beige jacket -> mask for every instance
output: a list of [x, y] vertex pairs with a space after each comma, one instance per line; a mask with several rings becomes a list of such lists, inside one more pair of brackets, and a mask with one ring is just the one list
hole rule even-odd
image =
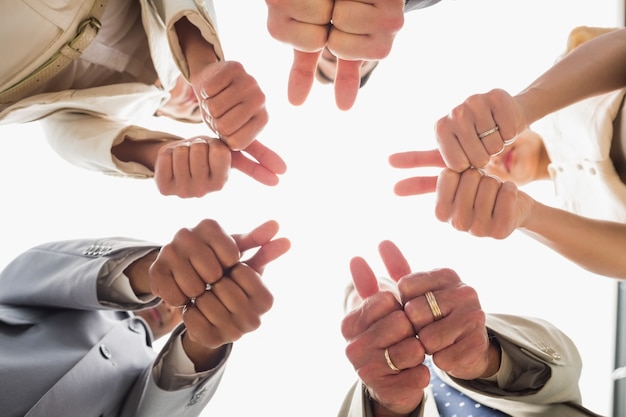
[[[581, 397], [578, 385], [582, 364], [577, 348], [569, 338], [549, 323], [539, 319], [504, 315], [487, 315], [487, 326], [496, 337], [509, 361], [508, 369], [501, 369], [498, 374], [498, 387], [476, 381], [465, 381], [453, 380], [443, 372], [436, 370], [442, 380], [482, 404], [502, 411], [514, 417], [562, 417], [597, 416], [580, 405]], [[338, 417], [372, 417], [372, 412], [359, 381], [350, 389], [339, 412]], [[427, 388], [420, 408], [413, 413], [410, 417], [440, 417], [431, 391]], [[529, 389], [539, 384], [540, 389]]]
[[[139, 177], [149, 177], [154, 174], [141, 164], [121, 162], [112, 156], [111, 148], [127, 138], [134, 140], [153, 138], [179, 138], [166, 132], [153, 132], [136, 124], [154, 114], [165, 99], [180, 74], [189, 79], [188, 66], [180, 48], [173, 24], [184, 16], [199, 28], [205, 39], [212, 44], [219, 59], [223, 59], [223, 53], [218, 36], [215, 13], [212, 0], [138, 0], [141, 7], [141, 17], [148, 40], [151, 58], [163, 88], [141, 83], [129, 83], [35, 95], [24, 99], [0, 112], [0, 124], [21, 123], [40, 120], [48, 141], [54, 150], [71, 163], [84, 168], [116, 175]], [[0, 1], [0, 15], [13, 17], [4, 20], [10, 24], [3, 25], [2, 31], [10, 31], [12, 39], [19, 39], [24, 46], [18, 49], [8, 41], [0, 49], [3, 59], [0, 65], [0, 87], [5, 89], [35, 69], [75, 35], [77, 27], [91, 7], [91, 2], [79, 0], [60, 0], [53, 2], [41, 0]]]

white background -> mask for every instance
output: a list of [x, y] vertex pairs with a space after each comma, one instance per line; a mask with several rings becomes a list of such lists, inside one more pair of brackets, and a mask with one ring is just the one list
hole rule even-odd
[[[392, 191], [394, 182], [416, 172], [400, 172], [388, 166], [387, 157], [394, 152], [437, 147], [432, 131], [435, 121], [471, 94], [497, 87], [516, 93], [547, 68], [563, 50], [568, 32], [577, 25], [614, 26], [622, 24], [622, 9], [615, 0], [537, 0], [521, 1], [485, 0], [444, 0], [436, 6], [407, 14], [405, 26], [396, 39], [391, 55], [381, 63], [349, 112], [336, 110], [331, 86], [315, 85], [307, 102], [298, 108], [287, 103], [286, 83], [292, 55], [289, 47], [273, 40], [265, 31], [266, 7], [264, 2], [215, 0], [226, 59], [241, 61], [265, 91], [271, 120], [258, 139], [279, 153], [287, 161], [288, 170], [277, 187], [265, 187], [234, 171], [225, 189], [200, 199], [184, 200], [159, 195], [152, 180], [135, 180], [110, 177], [71, 166], [48, 148], [37, 124], [0, 127], [4, 155], [0, 167], [3, 200], [0, 230], [5, 242], [0, 253], [1, 266], [25, 249], [48, 240], [121, 235], [167, 243], [178, 228], [195, 226], [204, 217], [217, 219], [230, 233], [245, 232], [269, 218], [281, 223], [281, 235], [292, 239], [292, 249], [265, 271], [265, 280], [275, 296], [274, 308], [265, 316], [261, 328], [237, 342], [221, 387], [202, 416], [282, 415], [334, 416], [355, 375], [343, 353], [345, 344], [340, 333], [343, 290], [349, 279], [349, 258], [364, 255], [381, 275], [385, 273], [376, 251], [378, 242], [391, 238], [403, 250], [416, 271], [449, 266], [478, 291], [485, 311], [536, 316], [552, 321], [575, 340], [585, 363], [580, 383], [585, 404], [601, 414], [610, 415], [614, 342], [616, 281], [588, 274], [518, 231], [504, 241], [474, 238], [434, 219], [432, 196], [397, 198]], [[169, 128], [184, 136], [208, 132], [203, 126], [180, 125], [152, 120], [156, 128]], [[539, 200], [557, 205], [548, 182], [525, 188]]]

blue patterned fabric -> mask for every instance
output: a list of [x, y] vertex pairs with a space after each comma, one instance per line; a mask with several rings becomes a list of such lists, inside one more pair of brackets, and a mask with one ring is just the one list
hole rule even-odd
[[509, 415], [480, 404], [456, 389], [450, 386], [440, 379], [433, 369], [432, 363], [429, 358], [425, 364], [429, 367], [431, 374], [431, 386], [436, 404], [441, 417], [505, 417]]

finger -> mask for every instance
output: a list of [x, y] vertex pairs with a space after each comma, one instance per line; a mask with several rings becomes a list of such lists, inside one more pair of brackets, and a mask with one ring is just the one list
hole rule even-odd
[[232, 236], [237, 246], [242, 253], [250, 249], [259, 247], [268, 242], [278, 233], [279, 225], [275, 220], [269, 220], [256, 227], [248, 233], [238, 234], [233, 234]]
[[155, 181], [160, 192], [164, 195], [169, 195], [173, 194], [173, 150], [171, 147], [167, 147], [159, 152], [155, 166]]
[[410, 265], [398, 247], [392, 241], [385, 240], [379, 244], [379, 253], [384, 264], [391, 278], [395, 281], [399, 281], [402, 277], [411, 273]]
[[369, 265], [362, 257], [354, 257], [350, 263], [350, 268], [354, 285], [358, 295], [363, 299], [365, 299], [379, 292], [379, 288], [378, 279]]
[[279, 177], [273, 172], [267, 169], [260, 164], [248, 158], [242, 153], [238, 151], [233, 151], [232, 154], [231, 167], [238, 170], [248, 176], [262, 184], [269, 186], [276, 186], [279, 182]]
[[476, 211], [476, 198], [482, 177], [479, 171], [475, 169], [468, 169], [461, 174], [453, 203], [453, 217], [451, 220], [451, 224], [455, 229], [466, 232], [470, 230], [475, 221]]
[[447, 222], [452, 217], [456, 193], [460, 179], [460, 174], [450, 169], [443, 169], [439, 176], [436, 183], [436, 200], [435, 215], [437, 219], [443, 222]]
[[483, 175], [480, 181], [476, 193], [474, 205], [475, 216], [475, 220], [471, 230], [472, 235], [482, 237], [489, 236], [494, 228], [495, 206], [500, 188], [501, 182], [494, 177]]
[[223, 269], [227, 269], [235, 265], [240, 260], [240, 252], [236, 241], [228, 234], [224, 230], [215, 220], [209, 219], [204, 219], [195, 227], [191, 231], [193, 235], [198, 237], [215, 255]]
[[269, 170], [277, 174], [285, 174], [287, 167], [285, 161], [275, 152], [257, 140], [245, 148], [245, 152], [251, 156], [263, 166]]
[[189, 160], [192, 179], [202, 181], [206, 181], [210, 174], [208, 158], [209, 158], [209, 144], [207, 139], [200, 137], [192, 140], [191, 142]]
[[266, 266], [267, 265], [286, 253], [291, 247], [291, 243], [289, 239], [285, 238], [277, 238], [262, 245], [256, 253], [248, 259], [243, 262], [258, 273], [262, 274]]
[[414, 177], [399, 181], [394, 185], [394, 193], [399, 196], [405, 196], [426, 194], [435, 192], [436, 190], [438, 180], [436, 176], [432, 176], [428, 177]]
[[223, 301], [229, 310], [243, 317], [249, 316], [251, 312], [258, 317], [271, 309], [274, 300], [272, 295], [262, 280], [259, 273], [246, 264], [239, 264], [230, 271], [230, 280], [226, 280], [236, 284], [240, 290], [246, 297], [245, 304], [241, 301], [234, 300], [235, 303], [224, 300]]
[[493, 237], [497, 239], [502, 239], [506, 237], [516, 229], [518, 224], [517, 213], [518, 189], [514, 183], [507, 181], [502, 184], [496, 200], [494, 211], [494, 226], [498, 232], [493, 234]]
[[334, 86], [336, 104], [339, 109], [345, 111], [350, 109], [354, 105], [360, 86], [360, 73], [361, 61], [349, 61], [338, 58]]
[[413, 337], [408, 337], [393, 345], [388, 347], [388, 354], [389, 358], [395, 366], [401, 370], [412, 368], [421, 365], [425, 358], [425, 351], [420, 341], [416, 337], [412, 336]]
[[189, 141], [185, 140], [176, 144], [173, 148], [173, 154], [172, 158], [173, 162], [173, 171], [176, 182], [189, 182], [191, 178], [191, 173], [189, 167], [189, 151], [190, 145]]
[[438, 167], [442, 168], [446, 167], [443, 157], [438, 149], [435, 149], [427, 151], [414, 151], [397, 153], [390, 155], [389, 160], [390, 165], [396, 168], [407, 168], [430, 167]]
[[299, 106], [305, 102], [313, 85], [316, 68], [322, 50], [313, 53], [303, 52], [294, 49], [294, 58], [289, 77], [288, 86], [288, 100], [293, 105]]

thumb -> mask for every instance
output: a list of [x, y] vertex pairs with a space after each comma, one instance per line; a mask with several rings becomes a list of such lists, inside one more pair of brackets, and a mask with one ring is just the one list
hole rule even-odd
[[411, 269], [409, 264], [405, 257], [397, 246], [392, 242], [387, 240], [379, 243], [379, 253], [386, 268], [392, 279], [397, 282], [403, 277], [411, 273]]
[[267, 264], [280, 257], [290, 249], [291, 244], [289, 240], [285, 238], [274, 239], [279, 229], [279, 225], [275, 220], [270, 220], [253, 229], [253, 230], [245, 234], [236, 234], [232, 235], [241, 253], [254, 248], [258, 248], [255, 254], [244, 262], [260, 274], [262, 273], [264, 268]]
[[437, 167], [442, 168], [446, 167], [445, 162], [438, 148], [426, 151], [413, 151], [397, 153], [390, 155], [389, 162], [392, 167], [399, 168]]
[[289, 77], [288, 86], [288, 99], [291, 104], [298, 106], [304, 103], [312, 87], [318, 60], [322, 51], [312, 53], [299, 51], [294, 48], [294, 58]]
[[365, 299], [379, 292], [378, 280], [372, 269], [364, 259], [360, 257], [354, 257], [350, 263], [350, 268], [352, 276], [352, 280], [357, 293], [361, 299]]
[[394, 193], [399, 196], [421, 195], [422, 194], [432, 193], [436, 191], [438, 176], [422, 176], [420, 177], [414, 177], [398, 181], [394, 187]]
[[334, 84], [335, 97], [337, 107], [341, 110], [348, 110], [354, 105], [360, 86], [361, 79], [360, 76], [360, 69], [362, 61], [351, 61], [340, 59], [338, 59]]

